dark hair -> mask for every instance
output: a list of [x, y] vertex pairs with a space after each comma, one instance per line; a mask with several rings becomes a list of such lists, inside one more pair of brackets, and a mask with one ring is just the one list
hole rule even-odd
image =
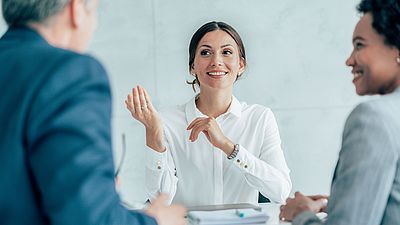
[[377, 33], [383, 36], [386, 44], [390, 46], [394, 46], [400, 49], [400, 0], [362, 0], [360, 4], [357, 6], [357, 10], [361, 13], [365, 14], [367, 13], [371, 13], [373, 20], [372, 24], [373, 28], [377, 31]]
[[[246, 59], [245, 48], [241, 38], [237, 31], [232, 27], [224, 22], [219, 22], [213, 21], [205, 24], [200, 27], [194, 34], [191, 39], [189, 46], [189, 71], [191, 70], [193, 65], [197, 48], [200, 41], [203, 37], [204, 35], [208, 33], [216, 30], [220, 30], [224, 31], [230, 35], [234, 40], [238, 46], [239, 52], [240, 57], [243, 59], [245, 67], [246, 65]], [[198, 82], [197, 76], [192, 82], [187, 81], [188, 84], [192, 85], [194, 92], [195, 90], [195, 84], [196, 84], [200, 86], [199, 80]], [[238, 78], [242, 75], [238, 75], [238, 77], [236, 78]]]

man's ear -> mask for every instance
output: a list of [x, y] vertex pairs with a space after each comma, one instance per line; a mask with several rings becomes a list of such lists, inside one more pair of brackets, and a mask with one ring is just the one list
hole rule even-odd
[[71, 22], [73, 27], [76, 28], [80, 27], [84, 20], [86, 7], [85, 5], [85, 1], [83, 0], [70, 0], [69, 4], [70, 10]]

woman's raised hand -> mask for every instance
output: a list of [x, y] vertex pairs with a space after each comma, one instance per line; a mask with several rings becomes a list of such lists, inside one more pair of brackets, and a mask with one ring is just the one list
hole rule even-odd
[[160, 117], [157, 111], [153, 106], [150, 98], [146, 90], [138, 85], [138, 86], [133, 88], [132, 93], [128, 94], [127, 98], [125, 102], [127, 108], [131, 113], [133, 117], [144, 125], [146, 129], [146, 142], [147, 146], [159, 152], [165, 152], [165, 147], [163, 143], [163, 129]]
[[220, 149], [228, 155], [232, 153], [234, 149], [234, 145], [223, 133], [216, 121], [213, 117], [198, 117], [191, 122], [187, 128], [187, 130], [191, 130], [190, 137], [189, 135], [189, 140], [193, 142], [197, 140], [199, 133], [203, 133], [211, 144], [216, 147]]

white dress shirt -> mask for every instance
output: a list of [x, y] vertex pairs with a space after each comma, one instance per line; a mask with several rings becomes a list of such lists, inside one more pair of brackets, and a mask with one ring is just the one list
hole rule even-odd
[[260, 105], [249, 105], [240, 102], [232, 95], [232, 103], [227, 112], [215, 119], [226, 137], [239, 146], [240, 150], [236, 157], [230, 160], [223, 151], [213, 146], [201, 132], [195, 143], [189, 140], [190, 131], [186, 130], [187, 126], [197, 117], [207, 117], [197, 109], [194, 98], [186, 104], [160, 111], [164, 129], [164, 136], [166, 151], [161, 154], [149, 148], [146, 152], [146, 188], [150, 199], [154, 198], [160, 192], [169, 194], [171, 202], [183, 204], [187, 206], [238, 203], [250, 203], [257, 204], [259, 191], [273, 202], [284, 203], [289, 194], [292, 186], [287, 165], [283, 154], [279, 132], [274, 115], [270, 109]]

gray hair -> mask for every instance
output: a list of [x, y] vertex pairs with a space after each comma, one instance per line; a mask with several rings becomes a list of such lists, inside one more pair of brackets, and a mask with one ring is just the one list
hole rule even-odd
[[63, 9], [68, 4], [69, 0], [2, 0], [2, 10], [3, 16], [5, 20], [9, 26], [16, 25], [26, 25], [33, 22], [36, 23], [44, 23], [48, 22], [49, 18], [55, 15]]

